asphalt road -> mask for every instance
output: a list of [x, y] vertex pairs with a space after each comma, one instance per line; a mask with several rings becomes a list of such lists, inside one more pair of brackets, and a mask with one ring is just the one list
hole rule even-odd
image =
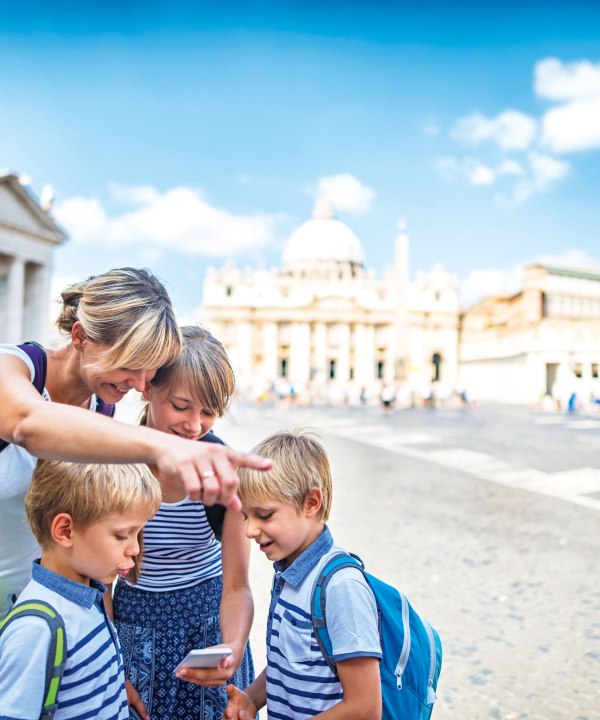
[[[362, 556], [369, 570], [402, 590], [440, 632], [445, 650], [434, 719], [473, 720], [589, 720], [600, 718], [600, 418], [538, 413], [520, 408], [483, 406], [467, 409], [404, 410], [386, 416], [376, 407], [324, 408], [239, 406], [216, 429], [232, 446], [245, 450], [271, 432], [282, 427], [310, 427], [320, 434], [330, 455], [334, 478], [334, 500], [330, 525], [336, 541]], [[264, 626], [273, 567], [253, 550], [251, 576], [257, 615], [251, 639], [259, 671], [264, 661]]]

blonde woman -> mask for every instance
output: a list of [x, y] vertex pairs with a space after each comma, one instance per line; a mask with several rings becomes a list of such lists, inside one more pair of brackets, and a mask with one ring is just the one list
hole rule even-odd
[[170, 364], [181, 351], [181, 336], [167, 292], [160, 282], [147, 270], [123, 268], [110, 271], [69, 287], [61, 296], [64, 302], [56, 325], [67, 337], [66, 345], [57, 350], [44, 350], [38, 346], [0, 346], [0, 440], [0, 506], [0, 617], [4, 616], [29, 579], [31, 561], [39, 556], [39, 549], [24, 520], [24, 499], [37, 458], [99, 463], [145, 463], [155, 466], [173, 486], [182, 488], [189, 497], [211, 504], [217, 501], [239, 507], [235, 493], [237, 486], [236, 467], [247, 464], [260, 468], [270, 467], [268, 461], [213, 444], [189, 443], [183, 439], [147, 428], [121, 423], [104, 416], [132, 387], [142, 392], [159, 367]]
[[[129, 577], [119, 579], [114, 592], [114, 617], [123, 650], [131, 717], [220, 720], [227, 701], [225, 686], [227, 680], [245, 688], [255, 677], [247, 641], [253, 617], [253, 604], [248, 578], [249, 546], [241, 513], [228, 511], [220, 515], [198, 501], [191, 501], [181, 488], [173, 487], [159, 470], [154, 471], [162, 485], [162, 501], [159, 511], [144, 528], [141, 572], [135, 585]], [[219, 341], [203, 328], [191, 326], [182, 328], [183, 350], [174, 364], [159, 371], [144, 393], [148, 403], [142, 423], [166, 434], [184, 437], [194, 446], [221, 442], [211, 431], [216, 419], [221, 417], [234, 390], [234, 376], [225, 350]], [[175, 669], [190, 649], [217, 645], [222, 643], [232, 648], [233, 654], [217, 668], [191, 671], [185, 681], [174, 676]]]

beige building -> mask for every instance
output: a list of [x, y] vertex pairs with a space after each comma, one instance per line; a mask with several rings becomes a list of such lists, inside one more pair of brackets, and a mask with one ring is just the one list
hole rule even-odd
[[439, 265], [429, 274], [420, 274], [415, 282], [409, 283], [408, 237], [402, 224], [395, 242], [395, 267], [380, 280], [367, 267], [363, 244], [347, 224], [338, 219], [325, 201], [319, 201], [312, 216], [292, 233], [283, 251], [281, 269], [241, 269], [231, 262], [220, 270], [208, 269], [203, 288], [203, 322], [227, 347], [241, 392], [256, 397], [271, 385], [283, 394], [293, 387], [295, 393], [318, 400], [357, 400], [362, 392], [376, 398], [385, 384], [392, 386], [407, 399], [411, 392], [427, 396], [434, 378], [446, 393], [455, 388], [458, 370], [458, 285]]
[[52, 258], [55, 247], [65, 241], [66, 235], [34, 197], [19, 181], [18, 176], [12, 173], [0, 174], [0, 343], [18, 343], [31, 338], [44, 343], [49, 333], [50, 280], [52, 268]]
[[563, 407], [567, 407], [570, 395], [575, 392], [579, 403], [589, 405], [591, 397], [600, 398], [599, 368], [600, 364], [600, 274], [537, 264], [524, 267], [522, 290], [514, 295], [503, 297], [488, 297], [462, 314], [460, 346], [460, 381], [474, 398], [533, 404], [546, 396], [551, 396]]

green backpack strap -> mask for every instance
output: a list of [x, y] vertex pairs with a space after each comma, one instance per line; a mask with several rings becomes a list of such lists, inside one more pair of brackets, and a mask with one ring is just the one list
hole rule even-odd
[[65, 665], [67, 654], [65, 626], [62, 617], [52, 606], [42, 601], [30, 600], [17, 604], [0, 623], [0, 635], [10, 623], [20, 618], [33, 616], [43, 618], [47, 623], [51, 632], [51, 641], [47, 660], [45, 684], [44, 699], [40, 716], [40, 720], [52, 720], [58, 706], [57, 699], [58, 692]]

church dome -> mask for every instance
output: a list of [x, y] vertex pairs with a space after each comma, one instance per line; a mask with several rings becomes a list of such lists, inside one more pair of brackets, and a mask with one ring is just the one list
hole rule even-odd
[[350, 227], [335, 217], [331, 206], [326, 200], [321, 200], [316, 203], [312, 218], [301, 225], [292, 233], [283, 251], [282, 260], [284, 267], [288, 268], [292, 265], [329, 262], [346, 263], [363, 267], [365, 263], [365, 257], [363, 248], [359, 239]]

